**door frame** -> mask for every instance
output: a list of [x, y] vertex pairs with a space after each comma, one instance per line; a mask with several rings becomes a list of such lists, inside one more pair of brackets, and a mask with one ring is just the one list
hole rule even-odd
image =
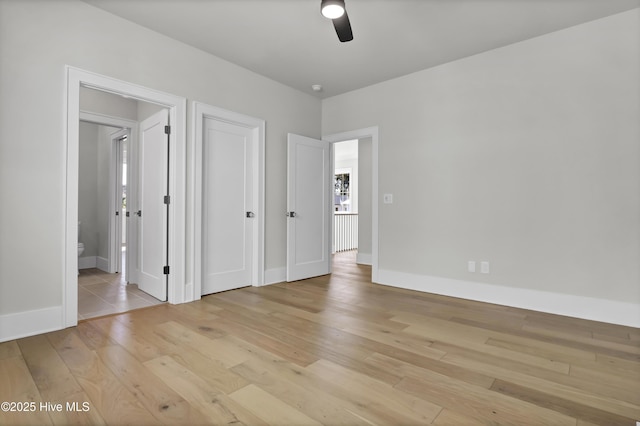
[[[125, 219], [122, 215], [121, 201], [119, 196], [122, 185], [122, 170], [123, 166], [122, 145], [122, 139], [126, 136], [128, 142], [131, 142], [131, 128], [127, 128], [116, 131], [110, 135], [111, 143], [111, 151], [109, 175], [109, 272], [113, 273], [117, 272], [122, 273], [122, 254], [121, 250], [122, 244], [122, 224]], [[130, 185], [130, 169], [127, 167], [127, 184]], [[130, 194], [127, 187], [127, 199]], [[118, 214], [114, 214], [117, 210]], [[124, 276], [125, 280], [128, 278]]]
[[194, 166], [191, 172], [191, 178], [194, 183], [194, 198], [195, 206], [191, 225], [190, 234], [194, 236], [193, 245], [192, 269], [194, 276], [194, 284], [190, 300], [197, 300], [201, 298], [203, 275], [202, 257], [203, 253], [202, 239], [203, 219], [203, 164], [204, 122], [205, 118], [221, 121], [248, 128], [253, 130], [253, 156], [251, 160], [254, 169], [253, 180], [254, 189], [253, 194], [253, 205], [257, 206], [253, 223], [253, 236], [252, 273], [251, 286], [264, 286], [265, 202], [265, 120], [256, 118], [199, 102], [193, 101], [193, 116], [192, 120], [193, 128], [193, 149], [191, 159]]
[[[378, 213], [378, 158], [379, 136], [379, 129], [378, 126], [376, 126], [322, 136], [322, 140], [332, 143], [331, 144], [330, 160], [332, 169], [334, 166], [334, 152], [333, 145], [334, 143], [357, 139], [361, 139], [370, 137], [372, 141], [372, 231], [372, 282], [378, 282], [379, 271], [378, 258], [379, 254]], [[334, 235], [334, 221], [330, 221], [331, 235]], [[333, 184], [331, 181], [330, 185], [332, 188]], [[333, 209], [332, 204], [329, 208]]]
[[65, 134], [67, 153], [64, 166], [66, 170], [65, 183], [66, 192], [65, 209], [64, 238], [65, 251], [63, 268], [64, 272], [63, 280], [62, 321], [65, 327], [77, 326], [78, 310], [77, 246], [78, 234], [78, 169], [79, 147], [80, 91], [81, 86], [131, 98], [168, 108], [172, 130], [170, 136], [170, 160], [169, 169], [170, 175], [169, 190], [171, 195], [169, 230], [169, 257], [171, 264], [171, 273], [168, 277], [168, 303], [181, 303], [185, 301], [185, 266], [186, 238], [184, 233], [186, 220], [186, 150], [186, 99], [145, 87], [66, 65]]

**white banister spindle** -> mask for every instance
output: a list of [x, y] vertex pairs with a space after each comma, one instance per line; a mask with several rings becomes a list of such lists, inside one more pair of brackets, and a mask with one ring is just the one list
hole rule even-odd
[[349, 250], [354, 250], [358, 248], [358, 213], [338, 213], [334, 215], [334, 233], [335, 231], [334, 239], [336, 252], [348, 251]]

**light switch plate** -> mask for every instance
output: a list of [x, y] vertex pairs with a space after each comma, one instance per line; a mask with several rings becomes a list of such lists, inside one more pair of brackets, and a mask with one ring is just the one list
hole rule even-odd
[[392, 204], [393, 202], [393, 194], [384, 194], [383, 196], [383, 200], [384, 204]]

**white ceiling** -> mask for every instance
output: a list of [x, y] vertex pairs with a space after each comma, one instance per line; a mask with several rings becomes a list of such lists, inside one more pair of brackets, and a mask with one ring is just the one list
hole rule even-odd
[[312, 93], [311, 84], [321, 84], [324, 88], [319, 97], [332, 96], [489, 50], [634, 8], [640, 6], [640, 0], [346, 0], [347, 11], [353, 28], [354, 40], [347, 43], [339, 43], [331, 22], [320, 15], [320, 0], [83, 0], [95, 6], [297, 89]]

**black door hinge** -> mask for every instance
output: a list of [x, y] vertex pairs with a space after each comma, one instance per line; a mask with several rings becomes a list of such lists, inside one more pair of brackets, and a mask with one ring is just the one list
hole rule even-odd
[[164, 198], [164, 204], [168, 204], [166, 205], [170, 204], [170, 197], [169, 195], [165, 195]]
[[167, 135], [171, 134], [171, 126], [168, 125], [164, 127], [164, 131]]
[[165, 275], [169, 275], [170, 271], [170, 267], [168, 266], [164, 266], [163, 269], [163, 274]]

